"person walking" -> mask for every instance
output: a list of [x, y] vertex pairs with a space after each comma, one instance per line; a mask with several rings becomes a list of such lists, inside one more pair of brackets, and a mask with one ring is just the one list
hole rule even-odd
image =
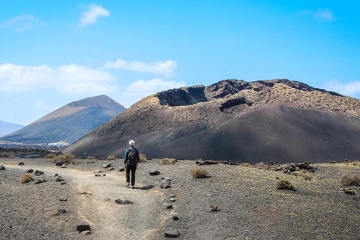
[[[129, 144], [130, 147], [126, 149], [124, 159], [124, 163], [126, 171], [126, 186], [129, 187], [130, 185], [130, 179], [131, 181], [131, 188], [134, 189], [135, 187], [135, 174], [139, 160], [139, 151], [134, 147], [135, 143], [135, 141], [130, 139]], [[131, 176], [130, 178], [130, 174], [131, 172]]]

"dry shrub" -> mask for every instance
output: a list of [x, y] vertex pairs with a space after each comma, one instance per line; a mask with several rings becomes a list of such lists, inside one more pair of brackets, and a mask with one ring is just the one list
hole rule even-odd
[[107, 160], [115, 160], [116, 156], [114, 155], [109, 155], [107, 158]]
[[209, 207], [210, 211], [215, 212], [215, 211], [219, 211], [220, 210], [218, 206], [214, 204], [210, 204]]
[[14, 155], [10, 155], [10, 156], [8, 157], [12, 159], [16, 157]]
[[360, 178], [357, 176], [353, 174], [346, 174], [341, 177], [340, 181], [343, 186], [360, 186]]
[[297, 172], [292, 172], [291, 174], [298, 177], [303, 177], [305, 181], [306, 180], [309, 181], [311, 180], [313, 176], [303, 171], [295, 171]]
[[21, 179], [21, 183], [26, 183], [30, 182], [34, 180], [33, 176], [29, 173], [24, 173], [23, 175], [22, 173]]
[[286, 190], [295, 190], [294, 186], [288, 181], [286, 180], [279, 180], [281, 181], [277, 182], [277, 186], [276, 187], [277, 189]]
[[161, 161], [161, 165], [172, 165], [176, 163], [178, 161], [174, 158], [163, 158]]
[[147, 162], [147, 158], [146, 155], [141, 153], [139, 156], [139, 162], [142, 163]]
[[52, 153], [48, 154], [45, 156], [45, 158], [52, 159], [56, 157], [56, 154]]
[[269, 168], [268, 164], [267, 164], [263, 162], [259, 162], [261, 163], [257, 163], [256, 166], [255, 164], [256, 168], [261, 169], [268, 170]]
[[208, 173], [207, 169], [203, 168], [195, 168], [191, 170], [191, 174], [193, 178], [205, 178], [209, 177], [209, 173]]
[[57, 156], [54, 158], [52, 159], [53, 163], [57, 163], [55, 162], [60, 161], [65, 164], [74, 164], [74, 160], [75, 156], [73, 154], [67, 153], [66, 154], [62, 154]]
[[247, 167], [251, 167], [252, 165], [250, 163], [246, 162], [242, 163], [241, 162], [240, 166]]

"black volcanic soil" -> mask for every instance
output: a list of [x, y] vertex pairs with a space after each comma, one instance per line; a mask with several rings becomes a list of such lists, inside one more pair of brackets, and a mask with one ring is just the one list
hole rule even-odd
[[[6, 171], [0, 171], [0, 225], [0, 239], [165, 239], [164, 232], [169, 227], [176, 228], [180, 233], [179, 239], [337, 239], [359, 239], [360, 233], [360, 187], [351, 187], [357, 194], [350, 195], [343, 193], [339, 179], [343, 174], [352, 173], [360, 175], [360, 162], [327, 164], [313, 164], [319, 169], [314, 173], [306, 173], [313, 178], [308, 182], [301, 177], [258, 168], [244, 164], [235, 166], [222, 164], [199, 166], [208, 170], [210, 177], [202, 179], [193, 179], [190, 174], [190, 170], [199, 167], [192, 161], [179, 161], [173, 165], [160, 165], [160, 160], [150, 160], [140, 164], [137, 173], [136, 189], [125, 188], [124, 172], [110, 171], [101, 172], [104, 176], [94, 177], [107, 161], [80, 159], [75, 159], [75, 165], [69, 165], [65, 168], [56, 167], [47, 159], [0, 158], [0, 164], [6, 167]], [[48, 181], [40, 184], [31, 183], [20, 184], [20, 175], [29, 168], [44, 171], [45, 175], [35, 179], [44, 178]], [[76, 232], [76, 225], [83, 221], [88, 222], [92, 229], [92, 235], [86, 236]], [[298, 191], [276, 190], [275, 186], [278, 180], [289, 180]], [[159, 188], [159, 180], [162, 176], [172, 178], [172, 188], [163, 190]], [[55, 172], [66, 179], [67, 184], [61, 185], [52, 177]], [[133, 205], [117, 205], [114, 201], [118, 199], [134, 201]], [[173, 193], [176, 200], [173, 204], [173, 209], [165, 209]], [[148, 170], [157, 169], [162, 173], [157, 176], [150, 176]], [[218, 205], [220, 211], [212, 212], [208, 209], [210, 204]], [[66, 209], [67, 213], [56, 216], [50, 216], [60, 209]], [[115, 167], [122, 166], [122, 160], [110, 161]], [[61, 202], [57, 199], [61, 196], [67, 197], [69, 201]], [[178, 216], [179, 220], [173, 220], [172, 216]], [[25, 162], [23, 166], [17, 165], [21, 161]]]

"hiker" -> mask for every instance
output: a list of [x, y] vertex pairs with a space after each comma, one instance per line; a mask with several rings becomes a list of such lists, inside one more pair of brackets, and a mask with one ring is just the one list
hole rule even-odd
[[130, 185], [130, 171], [131, 173], [131, 188], [134, 189], [135, 187], [135, 173], [139, 159], [139, 154], [138, 150], [134, 147], [135, 142], [134, 140], [130, 140], [129, 143], [130, 148], [126, 149], [124, 159], [124, 163], [126, 171], [126, 186], [129, 187]]

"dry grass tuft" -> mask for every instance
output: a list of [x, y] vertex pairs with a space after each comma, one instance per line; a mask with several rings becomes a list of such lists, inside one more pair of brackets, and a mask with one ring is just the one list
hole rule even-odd
[[341, 177], [340, 181], [343, 186], [360, 186], [360, 178], [357, 176], [353, 174], [346, 174]]
[[309, 181], [311, 180], [313, 176], [308, 173], [307, 173], [303, 171], [295, 171], [297, 172], [292, 172], [291, 174], [298, 177], [303, 177], [305, 181], [306, 180]]
[[52, 162], [55, 163], [58, 161], [60, 161], [64, 164], [74, 164], [75, 162], [74, 163], [75, 156], [73, 154], [67, 153], [66, 154], [62, 154], [57, 156], [53, 158]]
[[176, 163], [178, 161], [174, 158], [163, 158], [161, 161], [161, 165], [172, 165]]
[[281, 181], [277, 182], [277, 184], [276, 188], [282, 190], [295, 190], [294, 186], [288, 181], [286, 180], [279, 180]]
[[268, 170], [269, 169], [269, 165], [263, 162], [262, 162], [255, 164], [256, 168], [261, 169]]
[[146, 155], [141, 153], [139, 156], [139, 163], [143, 163], [147, 162], [147, 158]]
[[215, 212], [220, 210], [218, 206], [214, 204], [210, 204], [209, 207], [210, 211]]
[[191, 174], [193, 178], [205, 178], [209, 177], [209, 173], [208, 173], [207, 169], [203, 168], [195, 168], [191, 170]]
[[48, 154], [45, 156], [45, 158], [52, 159], [56, 157], [56, 154], [52, 153]]
[[109, 155], [107, 158], [107, 160], [111, 161], [109, 160], [115, 160], [116, 156], [114, 155]]
[[21, 183], [26, 183], [30, 182], [34, 180], [33, 176], [29, 173], [24, 173], [23, 175], [22, 173], [21, 179]]
[[251, 163], [245, 162], [244, 162], [240, 164], [240, 166], [245, 167], [251, 167], [252, 166]]

